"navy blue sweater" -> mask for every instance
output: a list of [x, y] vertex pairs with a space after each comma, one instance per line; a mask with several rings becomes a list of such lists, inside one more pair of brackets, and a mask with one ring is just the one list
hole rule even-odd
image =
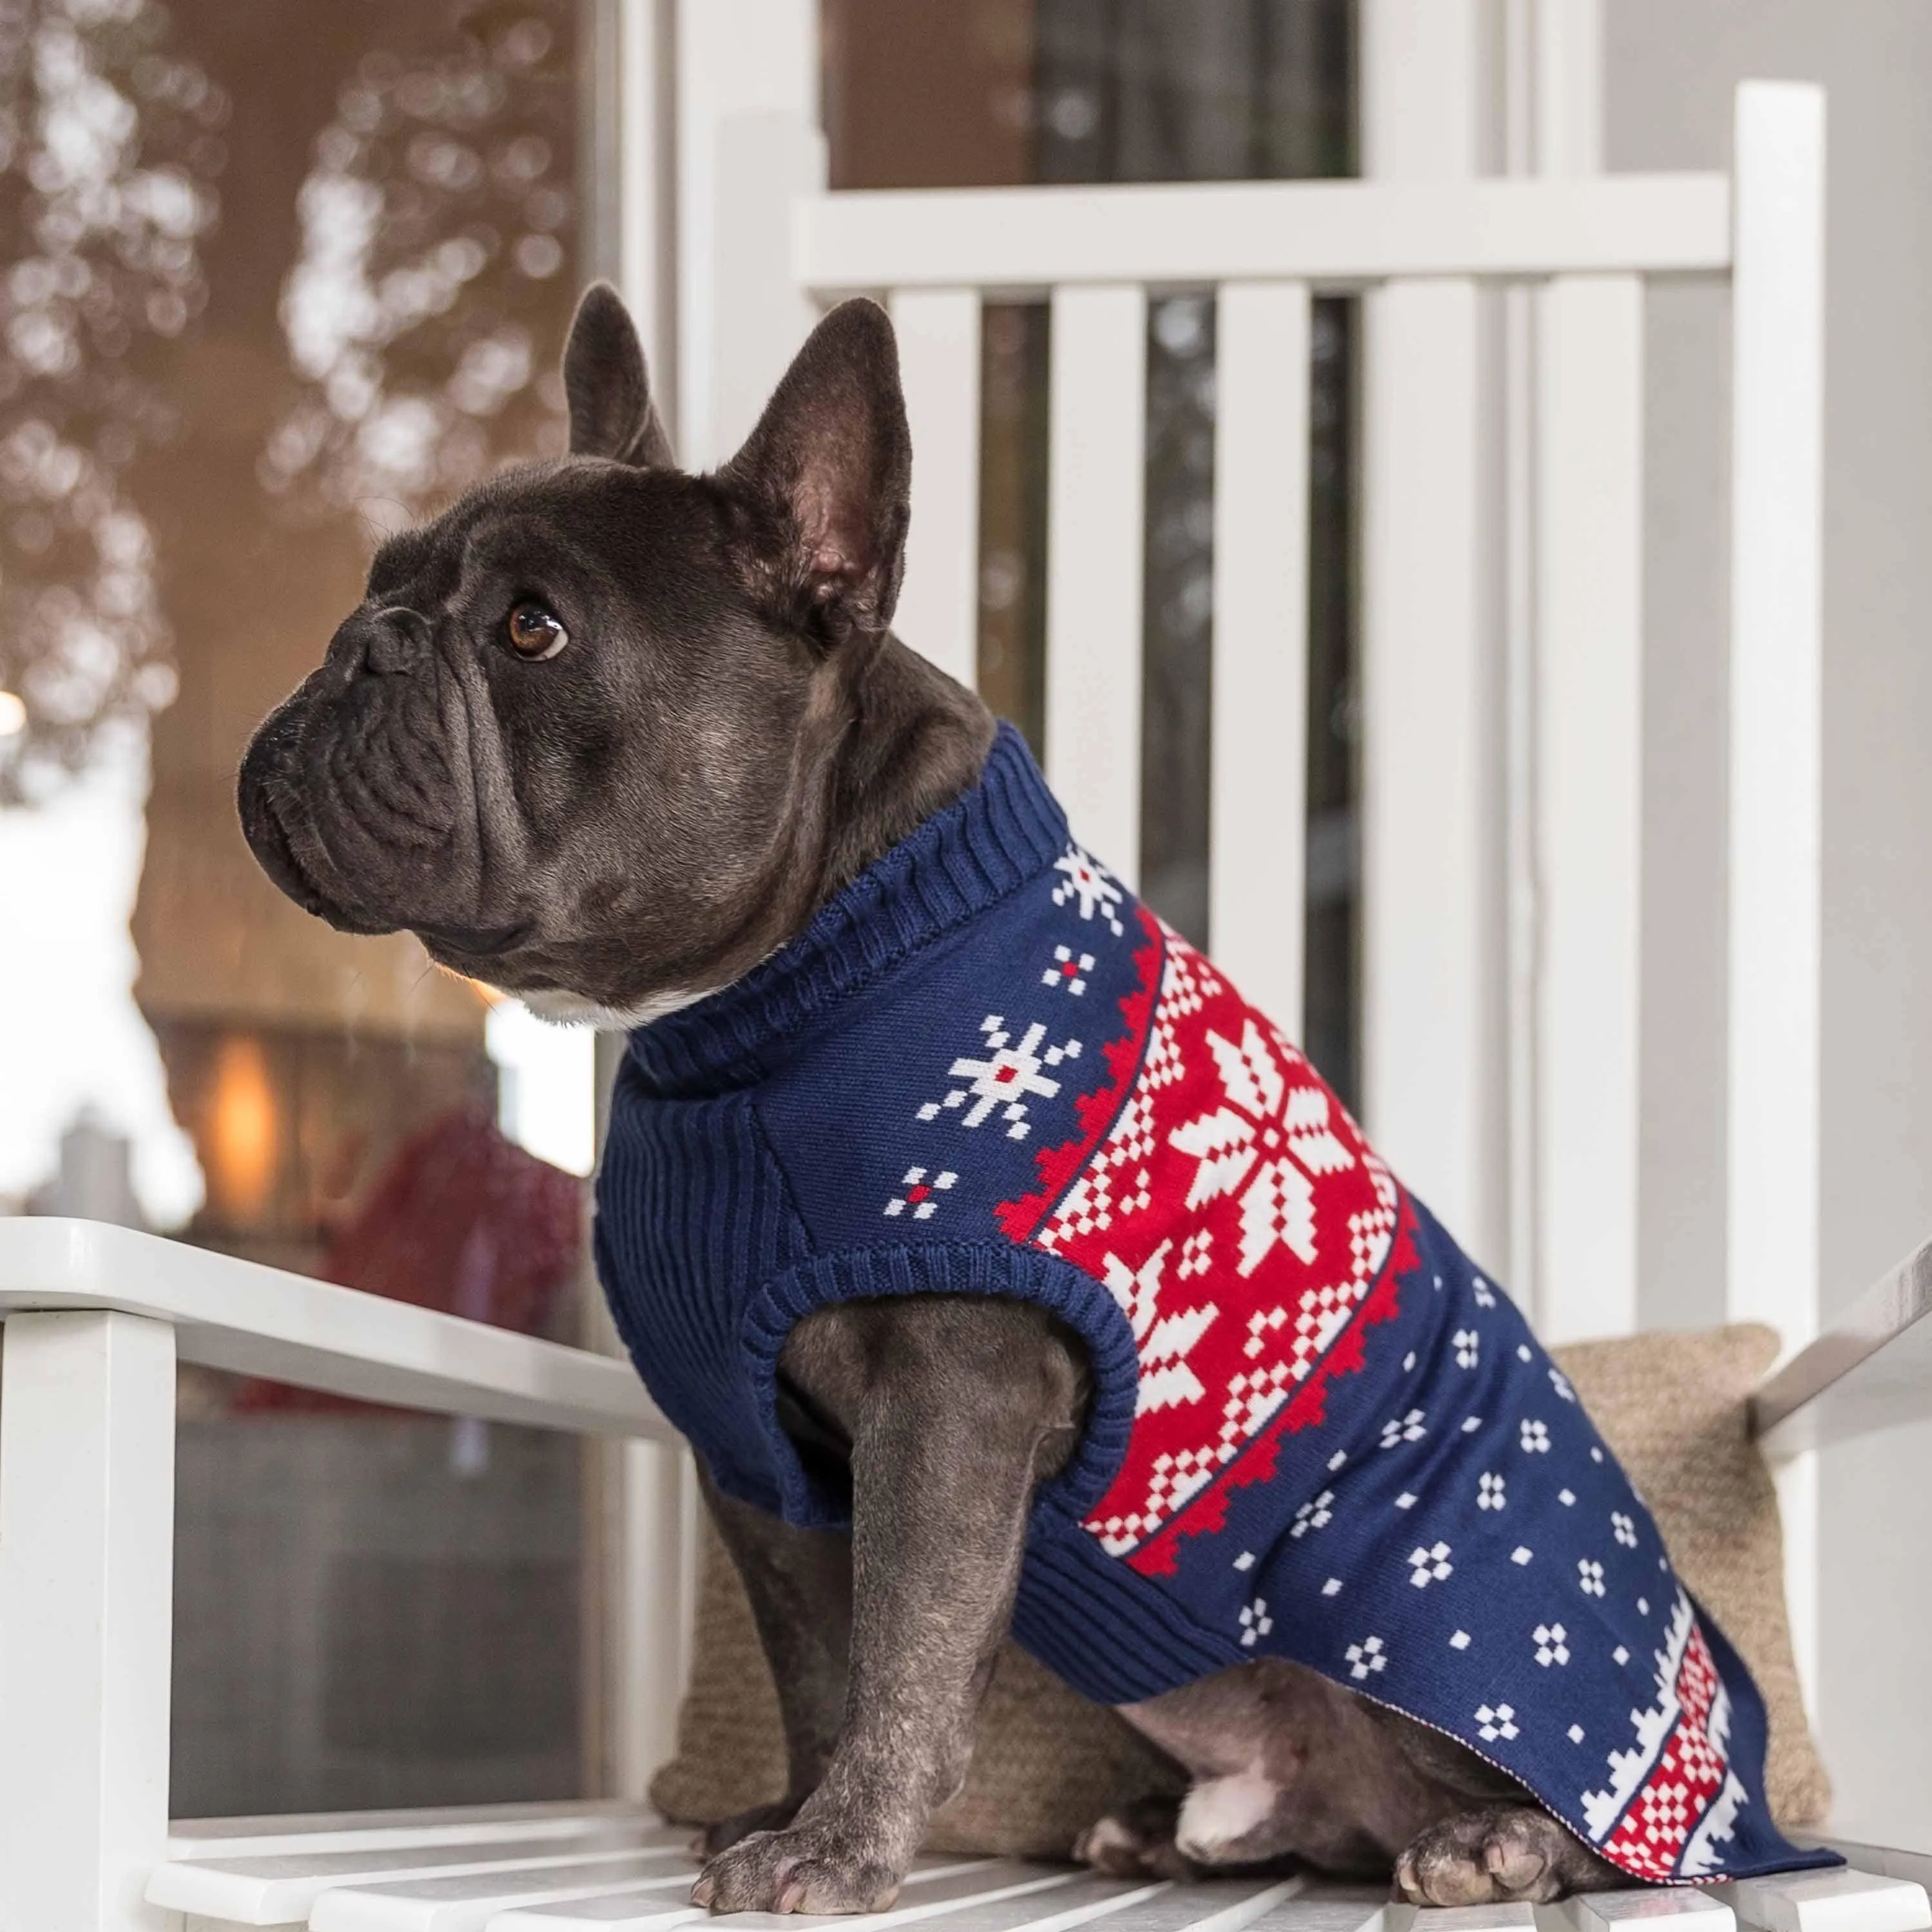
[[868, 870], [793, 943], [734, 986], [632, 1035], [598, 1187], [598, 1260], [619, 1327], [651, 1391], [728, 1493], [804, 1526], [842, 1526], [844, 1503], [802, 1463], [776, 1419], [775, 1369], [792, 1324], [829, 1301], [922, 1292], [1018, 1296], [1054, 1310], [1085, 1342], [1094, 1376], [1090, 1417], [1073, 1462], [1035, 1503], [1014, 1620], [1018, 1640], [1081, 1693], [1113, 1704], [1145, 1699], [1259, 1654], [1287, 1657], [1450, 1734], [1522, 1781], [1557, 1817], [1634, 1877], [1727, 1877], [1832, 1860], [1784, 1841], [1763, 1799], [1764, 1707], [1738, 1655], [1680, 1585], [1650, 1516], [1521, 1316], [1387, 1170], [1292, 1042], [1078, 848], [1019, 738], [1003, 727], [980, 783]]

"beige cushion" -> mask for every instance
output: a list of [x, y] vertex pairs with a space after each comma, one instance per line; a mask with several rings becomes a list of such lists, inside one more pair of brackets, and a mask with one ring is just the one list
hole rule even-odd
[[[1771, 1477], [1748, 1435], [1746, 1400], [1776, 1353], [1776, 1337], [1767, 1328], [1740, 1325], [1700, 1334], [1660, 1334], [1563, 1347], [1552, 1352], [1655, 1515], [1681, 1576], [1741, 1652], [1763, 1691], [1771, 1716], [1767, 1790], [1774, 1816], [1787, 1827], [1822, 1821], [1830, 1789], [1804, 1717], [1783, 1597], [1781, 1535]], [[967, 1788], [937, 1817], [928, 1843], [938, 1851], [1063, 1856], [1078, 1832], [1111, 1808], [1182, 1784], [1177, 1769], [1110, 1711], [1080, 1699], [1010, 1643], [1000, 1658], [982, 1714]], [[784, 1763], [775, 1694], [736, 1574], [706, 1525], [692, 1681], [680, 1718], [678, 1754], [653, 1780], [652, 1798], [669, 1817], [707, 1823], [782, 1794]]]

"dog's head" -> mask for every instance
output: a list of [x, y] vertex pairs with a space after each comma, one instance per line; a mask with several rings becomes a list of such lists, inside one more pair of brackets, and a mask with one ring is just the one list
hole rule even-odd
[[850, 302], [827, 315], [805, 345], [742, 451], [710, 476], [679, 471], [652, 404], [639, 341], [617, 296], [599, 285], [580, 304], [565, 358], [570, 454], [502, 473], [376, 552], [362, 602], [337, 629], [322, 664], [261, 726], [242, 763], [238, 796], [244, 835], [272, 879], [299, 904], [345, 931], [414, 930], [444, 964], [524, 995], [556, 1017], [646, 1017], [742, 972], [808, 913], [825, 861], [828, 766], [851, 723], [869, 664], [886, 643], [908, 526], [910, 449], [890, 324], [875, 304]]

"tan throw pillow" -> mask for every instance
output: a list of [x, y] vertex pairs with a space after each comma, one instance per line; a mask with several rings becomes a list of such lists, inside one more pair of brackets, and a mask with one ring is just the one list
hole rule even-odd
[[[1748, 1435], [1747, 1399], [1778, 1352], [1773, 1331], [1747, 1324], [1702, 1333], [1664, 1333], [1562, 1347], [1552, 1351], [1654, 1514], [1681, 1576], [1747, 1661], [1763, 1692], [1771, 1719], [1766, 1793], [1780, 1826], [1821, 1822], [1829, 1806], [1829, 1786], [1802, 1710], [1783, 1594], [1781, 1533], [1770, 1474]], [[1111, 1711], [1078, 1696], [1010, 1642], [1001, 1654], [988, 1691], [966, 1789], [936, 1817], [928, 1846], [949, 1852], [1064, 1857], [1078, 1833], [1110, 1809], [1154, 1792], [1178, 1791], [1184, 1782], [1176, 1768]], [[736, 1573], [706, 1523], [691, 1682], [680, 1714], [678, 1754], [653, 1779], [651, 1797], [667, 1816], [706, 1824], [782, 1795], [784, 1762], [775, 1692]]]

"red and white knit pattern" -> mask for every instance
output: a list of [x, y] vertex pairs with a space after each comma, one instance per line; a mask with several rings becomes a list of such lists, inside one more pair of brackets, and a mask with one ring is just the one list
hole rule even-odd
[[1729, 1700], [1690, 1600], [1679, 1594], [1664, 1647], [1656, 1655], [1658, 1698], [1652, 1707], [1630, 1713], [1636, 1736], [1631, 1749], [1610, 1754], [1609, 1787], [1582, 1796], [1583, 1811], [1602, 1853], [1632, 1875], [1659, 1882], [1706, 1875], [1720, 1869], [1714, 1848], [1730, 1836], [1731, 1821], [1744, 1792], [1728, 1763]]
[[1086, 1525], [1111, 1555], [1129, 1552], [1160, 1532], [1255, 1438], [1346, 1325], [1383, 1267], [1396, 1226], [1397, 1189], [1342, 1107], [1288, 1039], [1234, 992], [1198, 952], [1171, 932], [1143, 1062], [1112, 1126], [1032, 1238], [1106, 1283], [1129, 1318], [1141, 1353], [1138, 1412], [1126, 1458]]

